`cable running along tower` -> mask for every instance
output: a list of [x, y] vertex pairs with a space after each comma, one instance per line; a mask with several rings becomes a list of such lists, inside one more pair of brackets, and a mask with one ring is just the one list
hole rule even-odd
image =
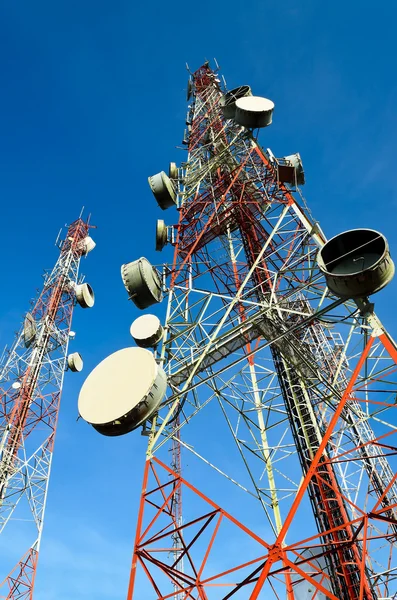
[[0, 586], [0, 597], [10, 599], [32, 599], [39, 552], [59, 408], [65, 370], [81, 371], [83, 364], [78, 351], [67, 356], [69, 340], [74, 337], [71, 327], [73, 309], [76, 302], [85, 309], [94, 305], [93, 289], [79, 277], [80, 259], [94, 248], [95, 244], [89, 234], [90, 223], [80, 218], [68, 227], [64, 241], [58, 244], [60, 251], [59, 257], [52, 271], [45, 274], [43, 287], [26, 316], [11, 348], [3, 353], [0, 371], [0, 533], [1, 555], [0, 577], [6, 577]]
[[[142, 426], [148, 443], [130, 579], [127, 598], [216, 600], [225, 599], [295, 599], [371, 600], [397, 597], [395, 548], [397, 531], [396, 434], [397, 347], [374, 312], [373, 295], [389, 283], [395, 271], [384, 235], [370, 229], [350, 230], [328, 240], [308, 209], [300, 190], [306, 181], [299, 153], [278, 158], [257, 143], [258, 130], [271, 125], [274, 103], [254, 95], [247, 85], [228, 91], [215, 70], [206, 63], [188, 78], [188, 116], [183, 140], [188, 160], [148, 179], [160, 209], [178, 208], [178, 224], [170, 226], [158, 219], [156, 231], [156, 250], [173, 248], [173, 257], [158, 271], [144, 257], [122, 266], [123, 282], [135, 307], [143, 310], [167, 297], [167, 308], [163, 326], [155, 315], [145, 314], [134, 321], [130, 330], [137, 345], [108, 356], [86, 380], [78, 402], [82, 416], [104, 435], [120, 435]], [[183, 461], [175, 451], [176, 446], [183, 450]], [[174, 459], [169, 467], [170, 448]]]

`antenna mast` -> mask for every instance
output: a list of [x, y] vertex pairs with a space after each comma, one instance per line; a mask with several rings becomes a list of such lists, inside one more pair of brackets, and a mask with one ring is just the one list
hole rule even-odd
[[15, 534], [18, 523], [23, 522], [24, 539], [32, 539], [29, 547], [20, 549], [19, 555], [14, 556], [10, 549], [8, 558], [0, 567], [9, 571], [0, 585], [0, 592], [8, 599], [32, 598], [40, 546], [59, 408], [65, 370], [82, 371], [82, 357], [76, 352], [68, 355], [69, 338], [73, 309], [77, 302], [84, 308], [92, 307], [94, 300], [93, 292], [89, 284], [79, 284], [78, 278], [80, 259], [94, 248], [95, 244], [88, 234], [89, 225], [80, 218], [68, 227], [65, 240], [61, 244], [59, 257], [52, 271], [45, 275], [43, 287], [31, 311], [27, 314], [13, 344], [2, 363], [0, 374], [0, 540], [11, 549], [15, 547]]
[[[159, 273], [144, 257], [122, 266], [122, 278], [130, 299], [142, 311], [168, 297], [164, 328], [153, 314], [135, 320], [133, 337], [139, 347], [121, 350], [105, 359], [86, 380], [79, 397], [80, 414], [99, 431], [107, 435], [123, 434], [143, 425], [150, 430], [127, 600], [144, 596], [148, 599], [189, 598], [294, 599], [371, 600], [396, 597], [397, 591], [395, 548], [397, 531], [397, 512], [395, 400], [397, 387], [397, 348], [368, 299], [387, 285], [395, 273], [386, 238], [372, 229], [349, 230], [328, 241], [307, 207], [301, 190], [306, 179], [300, 154], [277, 157], [257, 144], [258, 131], [271, 125], [274, 107], [271, 100], [253, 95], [248, 84], [225, 92], [216, 70], [207, 61], [188, 79], [187, 98], [189, 104], [183, 143], [187, 149], [187, 160], [149, 178], [150, 187], [160, 209], [178, 208], [178, 224], [168, 228], [162, 219], [156, 223], [156, 251], [173, 245], [173, 264]], [[176, 442], [189, 454], [189, 475], [181, 474]], [[108, 404], [112, 380], [118, 380], [119, 395]], [[178, 508], [182, 488], [184, 515], [181, 523]], [[142, 392], [129, 392], [134, 376]], [[171, 448], [174, 466], [166, 465]], [[183, 429], [182, 440], [175, 434]]]

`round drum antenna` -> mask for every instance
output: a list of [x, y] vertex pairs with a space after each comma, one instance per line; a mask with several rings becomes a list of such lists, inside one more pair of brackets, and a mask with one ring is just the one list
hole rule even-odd
[[230, 119], [234, 118], [236, 110], [236, 100], [240, 98], [248, 96], [252, 96], [251, 87], [247, 85], [243, 85], [235, 88], [227, 92], [220, 100], [220, 104], [223, 115], [226, 119]]
[[234, 119], [236, 123], [249, 129], [263, 128], [269, 126], [272, 122], [272, 117], [274, 108], [274, 104], [271, 100], [257, 96], [246, 96], [236, 100], [236, 107]]
[[81, 356], [78, 352], [77, 352], [70, 354], [67, 359], [68, 366], [71, 371], [74, 372], [81, 372], [83, 368], [83, 360]]
[[395, 267], [391, 258], [387, 240], [381, 233], [370, 229], [357, 229], [344, 232], [329, 240], [320, 250], [317, 259], [320, 270], [324, 273], [328, 288], [337, 296], [341, 298], [363, 298], [379, 291], [389, 283], [394, 275]]
[[176, 205], [176, 193], [174, 185], [170, 178], [166, 174], [163, 170], [162, 172], [148, 178], [149, 184], [155, 198], [159, 206], [163, 210]]
[[158, 219], [156, 225], [156, 242], [155, 247], [156, 251], [161, 251], [167, 243], [167, 227], [165, 224], [164, 220], [163, 220]]
[[163, 336], [163, 328], [158, 317], [148, 313], [147, 315], [143, 315], [133, 321], [130, 330], [131, 335], [138, 346], [145, 348], [154, 347], [159, 343]]
[[83, 283], [75, 286], [76, 299], [79, 305], [83, 308], [89, 308], [93, 307], [95, 301], [95, 297], [94, 292], [91, 286], [87, 283]]
[[163, 296], [160, 276], [158, 272], [146, 258], [142, 257], [135, 261], [122, 265], [121, 270], [121, 274], [124, 285], [128, 293], [130, 298], [139, 309], [144, 309], [154, 304], [162, 301]]

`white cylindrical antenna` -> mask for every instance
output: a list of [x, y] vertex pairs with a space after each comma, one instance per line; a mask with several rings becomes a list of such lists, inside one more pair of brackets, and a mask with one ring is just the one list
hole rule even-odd
[[79, 305], [83, 308], [91, 308], [94, 304], [95, 299], [95, 295], [93, 290], [91, 286], [87, 283], [83, 283], [75, 286], [75, 292], [77, 301]]
[[138, 308], [142, 310], [147, 308], [152, 305], [161, 302], [163, 297], [162, 292], [162, 284], [160, 276], [158, 272], [146, 258], [142, 257], [135, 261], [122, 265], [121, 270], [122, 280], [130, 298]]
[[83, 360], [80, 354], [81, 353], [76, 352], [71, 354], [70, 354], [67, 359], [68, 368], [73, 372], [81, 372], [83, 368]]
[[96, 243], [94, 241], [90, 236], [87, 236], [80, 242], [80, 246], [85, 256], [86, 256], [96, 247]]
[[150, 314], [145, 314], [134, 320], [130, 328], [131, 335], [138, 346], [145, 348], [155, 347], [159, 343], [163, 336], [164, 331], [159, 319], [157, 316]]
[[269, 126], [272, 122], [272, 118], [274, 107], [274, 103], [269, 99], [257, 96], [245, 96], [236, 100], [235, 105], [236, 108], [234, 117], [233, 117], [236, 123], [244, 127], [251, 129], [263, 128]]
[[148, 178], [149, 184], [153, 194], [158, 204], [162, 210], [164, 210], [172, 206], [176, 206], [177, 197], [174, 185], [170, 179], [163, 170], [162, 172]]

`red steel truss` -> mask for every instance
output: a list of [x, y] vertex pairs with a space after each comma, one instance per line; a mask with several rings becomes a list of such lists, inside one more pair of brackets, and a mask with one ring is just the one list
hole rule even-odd
[[[281, 180], [277, 158], [260, 147], [252, 132], [223, 117], [220, 101], [224, 92], [217, 74], [207, 63], [190, 76], [191, 95], [185, 137], [189, 158], [179, 169], [177, 185], [179, 219], [175, 229], [173, 266], [164, 270], [168, 295], [165, 335], [157, 357], [167, 372], [171, 393], [151, 425], [128, 594], [131, 598], [195, 600], [294, 598], [352, 600], [392, 598], [397, 594], [395, 553], [397, 518], [395, 399], [397, 391], [397, 348], [367, 299], [341, 301], [328, 290], [315, 257], [327, 239], [308, 209], [299, 186]], [[180, 446], [194, 463], [189, 477], [183, 478], [174, 446]], [[209, 499], [216, 493], [236, 507], [238, 519]], [[158, 456], [172, 446], [175, 468], [170, 468]], [[207, 480], [202, 462], [213, 469]], [[244, 526], [244, 514], [255, 526]], [[182, 489], [184, 513], [179, 513]]]
[[[11, 600], [32, 598], [40, 544], [51, 465], [64, 373], [67, 367], [67, 354], [73, 309], [76, 302], [75, 287], [78, 283], [80, 258], [86, 253], [83, 240], [87, 237], [90, 225], [80, 218], [68, 227], [65, 239], [60, 246], [60, 255], [53, 270], [46, 274], [43, 288], [32, 308], [30, 321], [34, 324], [33, 339], [26, 343], [26, 320], [23, 324], [10, 350], [4, 354], [0, 372], [0, 538], [5, 547], [13, 547], [16, 524], [21, 520], [25, 525], [23, 531], [26, 538], [31, 537], [31, 546], [19, 561], [12, 567], [13, 553], [9, 555], [9, 563], [0, 565], [1, 570], [11, 568], [9, 573], [0, 585], [0, 597]], [[27, 548], [20, 547], [20, 556]]]
[[[394, 519], [387, 515], [388, 509], [381, 506], [382, 496], [364, 512], [357, 507], [358, 517], [333, 526], [330, 530], [290, 544], [285, 543], [286, 535], [297, 514], [301, 502], [311, 483], [319, 486], [318, 479], [322, 478], [320, 465], [330, 465], [341, 460], [349, 460], [344, 453], [324, 462], [324, 450], [335, 429], [339, 417], [347, 404], [355, 399], [360, 390], [357, 380], [376, 338], [370, 337], [341, 401], [325, 433], [320, 446], [302, 483], [276, 541], [269, 544], [216, 504], [156, 457], [146, 460], [136, 536], [127, 600], [133, 599], [136, 573], [138, 566], [143, 569], [156, 595], [148, 596], [164, 600], [175, 597], [175, 592], [164, 593], [158, 583], [158, 572], [165, 574], [176, 588], [176, 592], [182, 598], [208, 599], [212, 588], [226, 588], [222, 598], [238, 597], [237, 592], [244, 590], [244, 597], [254, 600], [261, 597], [261, 592], [267, 584], [278, 599], [277, 583], [284, 580], [288, 597], [295, 598], [290, 581], [294, 574], [307, 581], [315, 590], [334, 600], [339, 599], [323, 584], [330, 581], [331, 576], [320, 568], [317, 561], [329, 553], [329, 547], [321, 541], [325, 534], [330, 536], [341, 555], [356, 548], [358, 541], [362, 543], [362, 552], [356, 566], [360, 575], [358, 589], [349, 589], [350, 597], [370, 598], [365, 574], [369, 542], [379, 538], [371, 526], [378, 520], [394, 523]], [[211, 562], [211, 553], [215, 552], [219, 531], [226, 521], [257, 544], [257, 556], [253, 559], [239, 563], [232, 562], [229, 568], [215, 574], [206, 575], [207, 564]], [[178, 523], [175, 517], [175, 497], [184, 487], [202, 500], [205, 512], [182, 524]], [[390, 349], [393, 365], [397, 365], [397, 351], [391, 346], [386, 334], [381, 334], [381, 342]], [[180, 540], [179, 555], [177, 559], [169, 561], [170, 553], [174, 551], [173, 539], [177, 531]], [[193, 558], [193, 551], [206, 531], [207, 535], [204, 544], [200, 544], [198, 560]], [[396, 453], [396, 448], [384, 444], [382, 436], [374, 441]], [[396, 474], [383, 493], [384, 497], [396, 480]], [[179, 566], [183, 559], [188, 568], [181, 571]], [[304, 552], [308, 549], [316, 551], [308, 557]], [[345, 532], [345, 539], [339, 541], [340, 532]], [[389, 374], [396, 370], [391, 364]], [[219, 550], [224, 553], [224, 541]], [[211, 536], [207, 531], [211, 527]]]

